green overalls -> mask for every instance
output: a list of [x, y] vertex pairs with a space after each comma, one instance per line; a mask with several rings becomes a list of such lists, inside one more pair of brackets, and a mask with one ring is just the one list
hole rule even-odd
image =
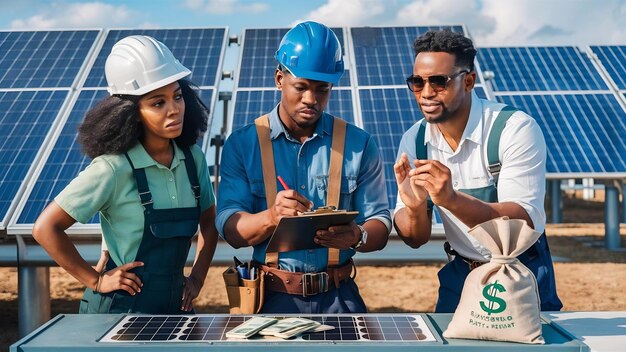
[[[562, 304], [557, 294], [553, 265], [545, 231], [533, 246], [519, 256], [518, 259], [532, 271], [537, 280], [539, 291], [542, 311], [557, 311], [562, 308]], [[469, 272], [473, 269], [466, 258], [456, 254], [453, 260], [446, 264], [438, 273], [440, 285], [437, 304], [435, 309], [436, 313], [453, 313], [458, 305], [465, 280]], [[507, 121], [516, 110], [511, 107], [505, 106], [497, 116], [488, 139], [487, 148], [489, 170], [496, 182], [485, 187], [470, 189], [459, 189], [459, 191], [485, 202], [492, 203], [498, 203], [497, 188], [497, 179], [501, 166], [498, 153], [501, 134]], [[427, 152], [427, 147], [424, 142], [425, 136], [426, 123], [423, 119], [416, 137], [416, 158], [421, 159], [428, 159]], [[429, 196], [427, 209], [432, 210], [433, 204]], [[446, 243], [446, 248], [450, 245]]]
[[[191, 187], [196, 199], [196, 207], [161, 209], [154, 209], [152, 198], [144, 169], [136, 169], [127, 153], [126, 156], [131, 166], [144, 212], [144, 227], [143, 236], [135, 260], [143, 262], [144, 266], [138, 267], [132, 270], [143, 282], [142, 290], [134, 296], [123, 290], [119, 290], [108, 293], [97, 293], [87, 287], [81, 301], [79, 313], [135, 313], [158, 314], [190, 314], [181, 310], [183, 289], [185, 282], [183, 271], [191, 243], [191, 238], [197, 233], [200, 214], [200, 188], [195, 163], [189, 148], [182, 148], [185, 158], [185, 165]], [[105, 267], [107, 271], [119, 266], [110, 259]]]

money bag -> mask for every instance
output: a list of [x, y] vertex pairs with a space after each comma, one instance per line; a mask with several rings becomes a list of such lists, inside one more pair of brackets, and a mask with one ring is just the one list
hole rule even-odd
[[532, 246], [541, 235], [528, 226], [524, 220], [502, 217], [477, 225], [468, 232], [474, 237], [487, 249], [491, 252], [491, 260], [471, 271], [465, 281], [459, 304], [448, 327], [442, 336], [449, 338], [459, 338], [504, 341], [534, 344], [544, 344], [541, 327], [540, 308], [540, 301], [537, 282], [533, 273], [516, 258]]

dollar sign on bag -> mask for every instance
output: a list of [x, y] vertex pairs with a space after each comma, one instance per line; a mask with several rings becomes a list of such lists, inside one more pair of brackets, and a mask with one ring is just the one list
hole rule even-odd
[[[483, 290], [483, 296], [489, 301], [487, 305], [482, 301], [480, 301], [480, 305], [483, 310], [490, 315], [493, 313], [500, 313], [506, 309], [506, 302], [501, 298], [496, 297], [498, 292], [506, 292], [505, 288], [496, 280], [495, 282], [491, 284], [486, 286]], [[494, 304], [496, 305], [494, 308]]]

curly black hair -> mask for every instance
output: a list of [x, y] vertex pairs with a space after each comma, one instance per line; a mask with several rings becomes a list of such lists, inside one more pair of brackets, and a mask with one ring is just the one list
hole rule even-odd
[[413, 44], [413, 48], [416, 56], [422, 52], [445, 52], [455, 56], [455, 65], [458, 67], [467, 68], [474, 71], [474, 59], [476, 55], [476, 51], [471, 40], [460, 33], [453, 32], [449, 29], [431, 30], [418, 37]]
[[[140, 122], [139, 109], [138, 103], [141, 97], [128, 95], [113, 95], [99, 102], [95, 107], [88, 111], [84, 120], [79, 128], [78, 139], [84, 153], [92, 159], [104, 154], [119, 154], [124, 153], [133, 147], [143, 136], [144, 131]], [[190, 146], [196, 143], [207, 129], [209, 113], [209, 109], [200, 99], [196, 91], [197, 87], [187, 80], [178, 80], [185, 103], [185, 109], [183, 129], [181, 135], [174, 139], [179, 146]]]

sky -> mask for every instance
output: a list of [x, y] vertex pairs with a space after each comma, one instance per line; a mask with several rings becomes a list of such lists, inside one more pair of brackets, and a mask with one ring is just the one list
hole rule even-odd
[[0, 29], [103, 28], [167, 28], [228, 26], [231, 34], [240, 34], [243, 28], [265, 28], [288, 27], [303, 20], [316, 20], [331, 26], [384, 26], [465, 24], [477, 46], [564, 45], [605, 45], [626, 44], [626, 0], [260, 0], [256, 1], [236, 0], [143, 0], [129, 1], [107, 0], [94, 1], [84, 0], [0, 0]]

